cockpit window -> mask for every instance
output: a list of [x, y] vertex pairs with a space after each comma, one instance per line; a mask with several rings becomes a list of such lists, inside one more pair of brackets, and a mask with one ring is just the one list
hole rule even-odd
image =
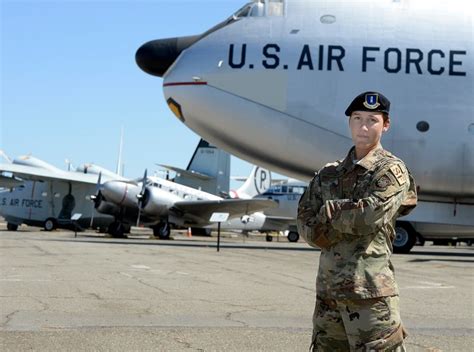
[[249, 3], [247, 4], [237, 11], [236, 11], [232, 17], [234, 20], [246, 17], [263, 17], [264, 15], [264, 11], [265, 7], [264, 5], [264, 1], [262, 0], [263, 1], [258, 1]]
[[220, 29], [244, 18], [272, 16], [284, 16], [284, 8], [285, 0], [255, 0], [252, 2], [248, 3], [236, 12], [226, 20], [218, 24], [202, 34], [201, 39], [216, 31]]
[[235, 20], [246, 17], [252, 17], [275, 16], [284, 16], [284, 0], [256, 0], [247, 4], [237, 11], [232, 17]]
[[283, 16], [284, 14], [284, 0], [266, 0], [267, 10], [266, 16]]

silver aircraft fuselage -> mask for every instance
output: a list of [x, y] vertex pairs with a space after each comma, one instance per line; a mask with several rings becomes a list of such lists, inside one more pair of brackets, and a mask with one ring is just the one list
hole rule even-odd
[[473, 79], [474, 69], [473, 6], [469, 1], [327, 1], [285, 0], [280, 12], [268, 11], [269, 2], [255, 3], [249, 6], [268, 6], [258, 11], [251, 11], [245, 16], [238, 14], [226, 24], [204, 35], [182, 50], [163, 75], [164, 96], [170, 107], [183, 123], [207, 140], [245, 160], [298, 179], [309, 180], [315, 171], [328, 162], [345, 157], [352, 143], [344, 110], [356, 94], [370, 90], [380, 91], [391, 100], [391, 129], [382, 139], [384, 147], [403, 159], [414, 175], [421, 194], [462, 199], [474, 199], [474, 96]]

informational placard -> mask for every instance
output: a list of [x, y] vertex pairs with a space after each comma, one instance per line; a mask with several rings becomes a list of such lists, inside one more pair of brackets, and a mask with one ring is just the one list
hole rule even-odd
[[211, 216], [209, 221], [212, 222], [223, 222], [227, 221], [228, 217], [229, 217], [229, 213], [214, 212]]
[[230, 214], [228, 213], [218, 212], [214, 212], [211, 216], [209, 221], [215, 223], [217, 222], [218, 226], [218, 230], [217, 247], [217, 252], [221, 251], [220, 250], [220, 231], [221, 223], [227, 221], [228, 218]]
[[80, 213], [76, 213], [72, 215], [71, 219], [72, 221], [76, 221], [80, 219], [82, 216], [82, 214]]

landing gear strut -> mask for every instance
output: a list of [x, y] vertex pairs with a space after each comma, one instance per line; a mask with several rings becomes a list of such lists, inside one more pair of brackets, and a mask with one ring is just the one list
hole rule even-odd
[[126, 227], [123, 223], [116, 221], [114, 221], [108, 226], [107, 233], [111, 235], [112, 237], [117, 238], [126, 238], [125, 234], [127, 231], [126, 232]]

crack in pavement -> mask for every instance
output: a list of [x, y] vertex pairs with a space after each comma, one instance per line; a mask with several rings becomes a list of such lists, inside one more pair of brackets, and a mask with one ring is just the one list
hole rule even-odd
[[226, 320], [237, 323], [242, 324], [243, 327], [249, 327], [248, 323], [232, 318], [232, 315], [235, 314], [247, 312], [249, 312], [249, 310], [241, 310], [243, 311], [228, 312], [226, 313], [225, 320]]
[[6, 315], [5, 319], [5, 323], [4, 321], [0, 326], [2, 327], [6, 327], [10, 322], [15, 314], [19, 312], [19, 310], [16, 310], [10, 313], [11, 314]]

